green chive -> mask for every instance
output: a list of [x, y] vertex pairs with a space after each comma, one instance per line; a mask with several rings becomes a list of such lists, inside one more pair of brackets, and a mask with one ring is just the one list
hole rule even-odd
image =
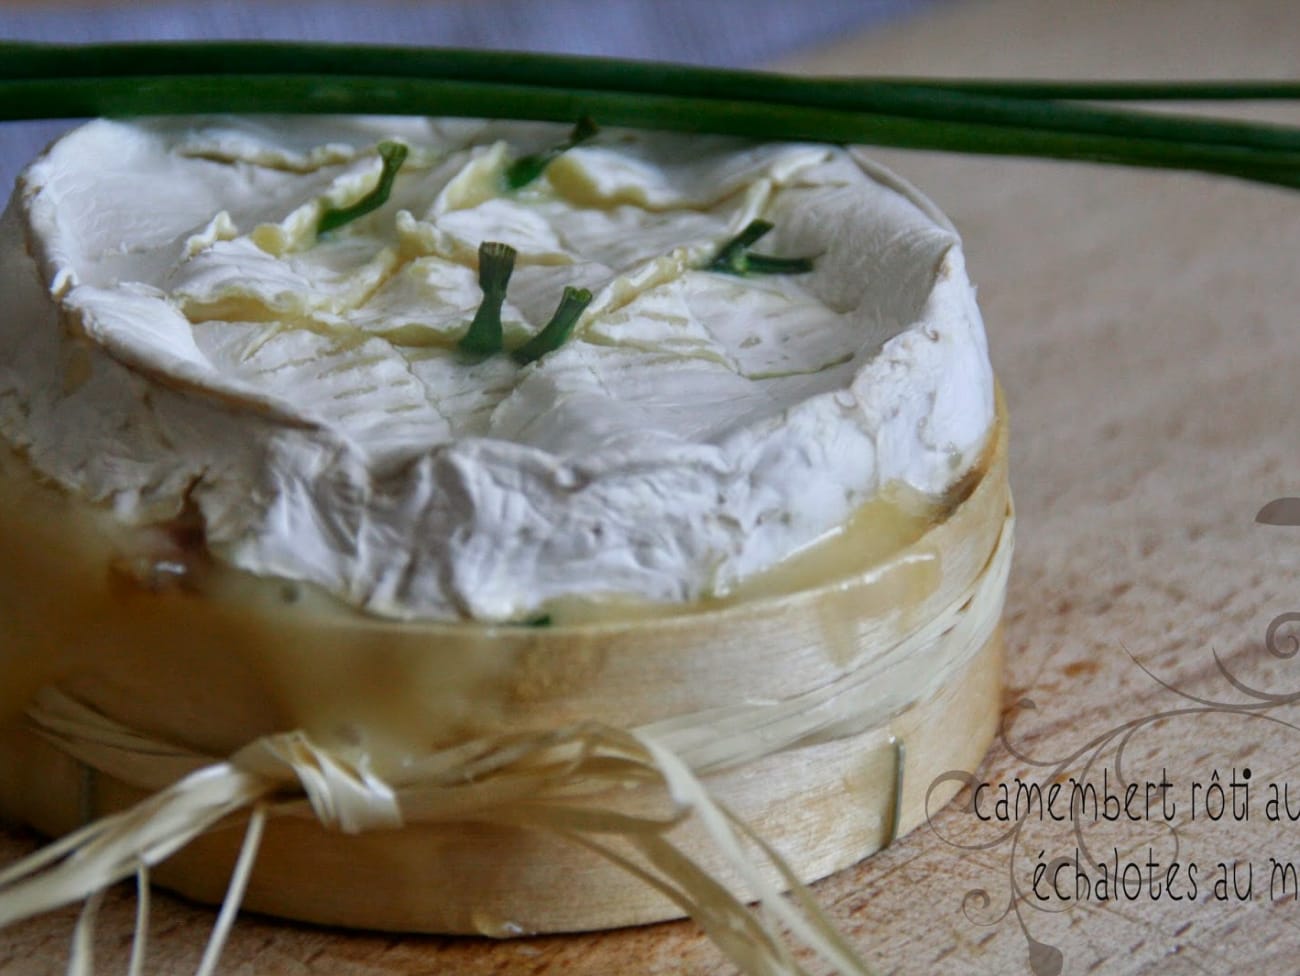
[[750, 252], [750, 248], [773, 229], [774, 225], [765, 220], [753, 220], [735, 237], [721, 247], [713, 260], [704, 266], [704, 270], [741, 276], [752, 274], [798, 274], [813, 270], [812, 258], [782, 258]]
[[594, 121], [588, 116], [582, 116], [566, 140], [541, 152], [522, 157], [510, 165], [505, 174], [505, 184], [509, 190], [517, 190], [536, 180], [553, 161], [567, 151], [593, 138], [600, 131]]
[[592, 299], [590, 290], [566, 287], [559, 305], [548, 324], [526, 343], [511, 353], [513, 359], [522, 365], [526, 365], [559, 348], [570, 336], [580, 316]]
[[506, 295], [507, 285], [515, 264], [516, 252], [511, 246], [499, 242], [483, 242], [479, 249], [479, 283], [483, 293], [483, 298], [467, 331], [457, 344], [459, 348], [474, 355], [489, 356], [502, 351], [504, 344], [501, 311]]
[[381, 174], [375, 186], [367, 195], [346, 208], [329, 208], [322, 213], [317, 228], [317, 234], [324, 234], [343, 226], [381, 207], [389, 198], [396, 175], [408, 155], [408, 148], [402, 143], [386, 141], [378, 145], [377, 150], [382, 163]]
[[746, 271], [751, 274], [801, 274], [811, 272], [814, 266], [811, 258], [780, 258], [762, 254], [750, 253], [745, 256]]
[[499, 52], [261, 42], [180, 42], [63, 46], [0, 41], [0, 119], [246, 112], [380, 113], [469, 116], [567, 121], [589, 114], [603, 124], [735, 135], [767, 140], [796, 139], [972, 153], [1053, 158], [1209, 172], [1300, 189], [1300, 128], [1233, 120], [1182, 117], [1090, 104], [1081, 101], [1300, 99], [1300, 83], [1283, 81], [1191, 82], [1019, 82], [913, 78], [814, 78], [619, 60]]

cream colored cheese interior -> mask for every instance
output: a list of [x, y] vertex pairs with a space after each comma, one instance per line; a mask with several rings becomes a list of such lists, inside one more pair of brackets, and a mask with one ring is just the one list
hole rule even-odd
[[[611, 131], [558, 159], [535, 186], [505, 193], [500, 175], [512, 159], [563, 139], [566, 126], [401, 119], [206, 120], [89, 124], [60, 141], [23, 175], [0, 232], [0, 433], [43, 475], [139, 527], [196, 514], [216, 559], [255, 574], [311, 583], [372, 614], [408, 619], [519, 621], [566, 606], [712, 600], [758, 586], [880, 505], [917, 519], [978, 460], [994, 417], [993, 383], [982, 327], [955, 234], [924, 200], [832, 147]], [[589, 288], [595, 296], [567, 345], [522, 368], [505, 355], [471, 361], [454, 348], [478, 305], [477, 248], [484, 239], [509, 243], [519, 255], [503, 316], [509, 348], [544, 325], [566, 284]], [[729, 237], [760, 216], [776, 225], [759, 251], [816, 258], [811, 274], [741, 279], [698, 270]], [[316, 238], [321, 209], [348, 205], [370, 191], [381, 171], [375, 145], [396, 138], [412, 148], [387, 205], [335, 233]]]

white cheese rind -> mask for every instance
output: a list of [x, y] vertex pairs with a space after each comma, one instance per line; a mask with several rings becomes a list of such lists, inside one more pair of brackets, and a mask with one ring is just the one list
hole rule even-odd
[[[312, 582], [369, 612], [397, 618], [523, 620], [567, 596], [687, 601], [721, 593], [829, 534], [886, 484], [899, 480], [929, 495], [943, 492], [976, 460], [994, 419], [993, 381], [981, 322], [956, 236], [927, 203], [872, 177], [843, 150], [809, 145], [761, 146], [710, 138], [625, 133], [565, 155], [539, 187], [505, 196], [494, 181], [511, 156], [554, 142], [563, 128], [537, 124], [321, 119], [285, 127], [242, 121], [93, 122], [64, 138], [26, 171], [0, 229], [0, 430], [45, 476], [141, 525], [198, 505], [216, 557], [254, 573]], [[503, 355], [470, 364], [453, 349], [479, 299], [473, 256], [483, 239], [507, 241], [520, 251], [504, 317], [511, 345], [540, 329], [567, 283], [589, 287], [595, 296], [571, 341], [522, 369]], [[808, 275], [739, 279], [696, 270], [729, 236], [760, 215], [777, 226], [758, 250], [816, 257]], [[413, 147], [388, 204], [338, 235], [312, 240], [318, 211], [362, 197], [377, 178], [376, 141], [399, 137]]]

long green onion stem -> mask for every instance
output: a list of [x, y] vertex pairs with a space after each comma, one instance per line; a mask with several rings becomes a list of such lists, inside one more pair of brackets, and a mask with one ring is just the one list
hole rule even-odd
[[815, 78], [615, 60], [500, 52], [255, 42], [209, 42], [60, 46], [0, 42], [0, 119], [215, 112], [294, 112], [435, 114], [566, 121], [589, 116], [604, 126], [628, 126], [726, 134], [765, 139], [798, 139], [978, 153], [1032, 156], [1199, 170], [1292, 187], [1300, 186], [1300, 129], [1263, 123], [1171, 116], [1078, 101], [1300, 99], [1298, 82], [1018, 82], [929, 79]]
[[479, 247], [479, 283], [484, 295], [468, 330], [458, 343], [459, 349], [477, 356], [490, 356], [503, 350], [504, 342], [501, 312], [505, 300], [508, 282], [515, 264], [516, 251], [505, 243], [485, 241]]
[[713, 259], [705, 266], [705, 270], [741, 276], [753, 274], [800, 274], [813, 270], [812, 258], [783, 258], [751, 252], [750, 248], [774, 228], [774, 224], [763, 220], [753, 220], [738, 235], [723, 245]]
[[592, 293], [586, 289], [566, 287], [556, 310], [549, 322], [527, 342], [513, 351], [511, 355], [516, 362], [525, 365], [560, 347], [569, 337], [583, 312], [592, 299]]
[[379, 208], [388, 200], [398, 171], [408, 155], [408, 149], [404, 144], [385, 140], [378, 145], [377, 150], [382, 163], [382, 168], [377, 184], [367, 195], [348, 207], [327, 209], [322, 213], [318, 223], [317, 234], [323, 234], [345, 225]]
[[1166, 81], [1033, 81], [955, 78], [951, 79], [898, 79], [898, 83], [1018, 98], [1073, 99], [1093, 101], [1268, 101], [1300, 99], [1300, 81], [1278, 79], [1245, 81], [1226, 80]]
[[768, 101], [783, 100], [791, 92], [821, 91], [852, 100], [867, 92], [919, 87], [1025, 99], [1186, 101], [1293, 100], [1300, 98], [1300, 80], [1135, 81], [1033, 81], [985, 79], [885, 77], [874, 78], [806, 77], [747, 70], [708, 68], [667, 63], [567, 55], [402, 46], [322, 44], [270, 41], [156, 42], [65, 45], [0, 41], [0, 79], [136, 75], [143, 64], [158, 75], [211, 74], [290, 74], [418, 77], [688, 95], [707, 90], [721, 97]]

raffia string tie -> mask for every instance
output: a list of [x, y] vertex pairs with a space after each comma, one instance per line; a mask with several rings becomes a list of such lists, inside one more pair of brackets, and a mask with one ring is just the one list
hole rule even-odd
[[[861, 734], [930, 694], [985, 645], [999, 621], [1011, 555], [1013, 518], [1009, 509], [997, 542], [984, 568], [935, 615], [893, 644], [870, 655], [839, 679], [783, 701], [744, 704], [622, 730], [598, 722], [477, 740], [430, 752], [382, 778], [370, 768], [362, 746], [323, 746], [300, 730], [259, 738], [223, 761], [133, 731], [51, 687], [40, 692], [27, 713], [36, 732], [87, 767], [154, 794], [126, 810], [101, 818], [0, 871], [0, 927], [87, 898], [74, 935], [69, 974], [90, 976], [93, 921], [103, 890], [136, 875], [142, 896], [131, 966], [132, 976], [142, 971], [147, 918], [148, 870], [196, 837], [247, 816], [246, 836], [221, 910], [197, 973], [211, 976], [250, 876], [264, 824], [269, 816], [308, 816], [330, 829], [349, 833], [398, 828], [407, 823], [476, 822], [547, 831], [593, 850], [658, 890], [698, 922], [724, 953], [748, 976], [788, 976], [805, 973], [781, 935], [782, 928], [843, 974], [867, 974], [867, 966], [828, 920], [781, 856], [712, 796], [699, 777], [791, 749]], [[669, 836], [688, 817], [697, 822], [745, 890], [733, 891], [690, 859]], [[630, 813], [605, 805], [612, 789], [657, 784], [668, 800], [653, 813]]]

